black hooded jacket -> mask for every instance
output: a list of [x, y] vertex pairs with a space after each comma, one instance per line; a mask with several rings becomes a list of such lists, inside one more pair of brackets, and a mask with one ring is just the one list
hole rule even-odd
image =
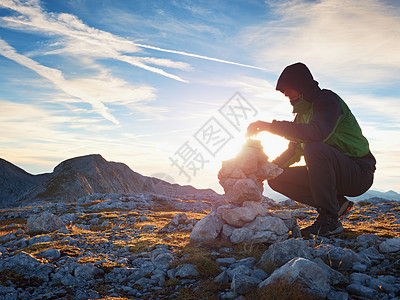
[[[353, 114], [341, 98], [333, 92], [325, 89], [321, 90], [306, 65], [302, 63], [296, 63], [285, 68], [277, 81], [276, 89], [282, 92], [289, 87], [299, 92], [304, 100], [309, 103], [307, 111], [302, 111], [297, 113], [293, 122], [283, 121], [273, 121], [271, 125], [270, 132], [281, 136], [291, 141], [287, 150], [274, 160], [274, 163], [284, 168], [300, 160], [303, 153], [304, 145], [308, 142], [323, 142], [334, 147], [349, 157], [360, 158], [370, 154], [368, 141], [362, 134], [361, 130]], [[371, 168], [375, 169], [375, 160], [371, 154], [372, 159], [368, 162]]]

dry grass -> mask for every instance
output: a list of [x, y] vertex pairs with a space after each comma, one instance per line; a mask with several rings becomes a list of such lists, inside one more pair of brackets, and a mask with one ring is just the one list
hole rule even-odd
[[[374, 234], [382, 237], [389, 238], [400, 237], [400, 224], [393, 224], [393, 220], [395, 220], [395, 215], [392, 213], [384, 214], [380, 215], [376, 218], [372, 219], [365, 210], [369, 208], [369, 203], [364, 204], [366, 205], [359, 208], [353, 209], [347, 217], [342, 220], [342, 223], [345, 230], [336, 236], [345, 239], [355, 239], [357, 236], [365, 234]], [[313, 223], [314, 219], [308, 220], [298, 220], [298, 223], [302, 228], [310, 225]]]
[[265, 300], [305, 300], [303, 299], [312, 300], [320, 300], [325, 299], [309, 293], [303, 289], [301, 283], [288, 283], [286, 280], [280, 279], [272, 283], [267, 286], [252, 291], [245, 296], [246, 300], [262, 299]]
[[194, 244], [189, 243], [182, 249], [179, 255], [180, 259], [176, 263], [175, 268], [179, 263], [179, 265], [186, 264], [186, 263], [195, 265], [197, 271], [198, 271], [201, 278], [212, 278], [216, 276], [221, 273], [220, 267], [216, 264], [215, 259], [211, 254], [209, 248], [204, 247], [200, 247]]

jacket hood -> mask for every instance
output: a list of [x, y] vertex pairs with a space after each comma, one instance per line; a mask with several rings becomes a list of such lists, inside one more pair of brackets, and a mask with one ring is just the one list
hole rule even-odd
[[297, 91], [301, 94], [305, 94], [313, 89], [318, 86], [318, 82], [314, 80], [312, 75], [310, 71], [306, 65], [302, 63], [298, 62], [298, 63], [293, 64], [286, 67], [281, 74], [277, 82], [276, 90], [280, 91], [284, 94], [284, 88], [289, 87]]

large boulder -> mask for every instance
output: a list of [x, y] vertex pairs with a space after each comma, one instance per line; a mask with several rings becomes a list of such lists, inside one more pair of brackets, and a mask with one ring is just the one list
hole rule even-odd
[[43, 213], [29, 217], [27, 221], [27, 232], [34, 233], [47, 233], [55, 231], [65, 226], [65, 224], [60, 217], [48, 212], [43, 212]]
[[278, 269], [273, 272], [268, 278], [259, 284], [260, 288], [267, 286], [273, 283], [277, 280], [286, 280], [289, 284], [294, 283], [300, 283], [304, 289], [312, 294], [325, 298], [330, 291], [330, 287], [329, 276], [327, 272], [316, 264], [316, 263], [304, 258], [293, 258], [293, 259]]
[[211, 242], [215, 240], [219, 235], [222, 229], [224, 222], [221, 217], [217, 212], [212, 212], [207, 215], [198, 222], [197, 222], [192, 231], [190, 235], [190, 240], [197, 242]]
[[312, 248], [308, 246], [306, 241], [302, 239], [288, 239], [288, 240], [281, 242], [276, 243], [270, 246], [262, 255], [259, 263], [262, 265], [268, 263], [272, 263], [278, 266], [281, 266], [288, 262], [294, 258], [298, 258], [299, 257], [311, 260], [313, 259]]
[[0, 261], [0, 272], [4, 270], [11, 270], [18, 274], [25, 276], [26, 278], [37, 277], [47, 281], [49, 280], [49, 274], [54, 271], [55, 267], [52, 265], [47, 263], [43, 264], [37, 259], [31, 255], [27, 253], [22, 251], [16, 255], [5, 259]]

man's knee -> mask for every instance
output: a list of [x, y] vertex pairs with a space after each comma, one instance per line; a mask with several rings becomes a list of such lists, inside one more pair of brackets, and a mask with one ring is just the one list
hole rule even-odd
[[276, 179], [271, 179], [267, 181], [268, 184], [271, 189], [277, 192], [280, 192], [279, 186], [280, 186], [279, 182], [280, 181], [275, 178]]
[[305, 159], [310, 158], [325, 157], [330, 151], [331, 146], [328, 145], [321, 142], [310, 142], [306, 144], [303, 151]]

